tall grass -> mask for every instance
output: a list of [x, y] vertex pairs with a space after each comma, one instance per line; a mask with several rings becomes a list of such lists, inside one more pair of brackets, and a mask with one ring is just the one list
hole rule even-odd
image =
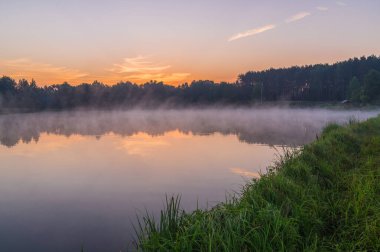
[[380, 116], [362, 123], [351, 121], [348, 126], [329, 125], [315, 142], [305, 146], [300, 150], [285, 153], [259, 180], [254, 180], [243, 187], [240, 198], [233, 198], [208, 210], [197, 209], [193, 212], [187, 213], [180, 209], [180, 197], [167, 198], [166, 205], [158, 221], [148, 215], [139, 219], [137, 249], [145, 251], [345, 251], [380, 251]]

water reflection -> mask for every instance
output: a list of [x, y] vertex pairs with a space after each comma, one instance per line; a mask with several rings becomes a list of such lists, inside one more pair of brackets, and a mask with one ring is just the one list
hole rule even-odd
[[231, 167], [231, 171], [236, 174], [240, 175], [244, 177], [252, 178], [257, 179], [261, 177], [259, 176], [261, 176], [259, 172], [253, 172], [242, 168], [236, 167], [232, 168]]
[[224, 200], [226, 193], [239, 190], [249, 176], [263, 169], [271, 162], [274, 150], [269, 146], [243, 143], [238, 141], [236, 136], [217, 133], [210, 135], [202, 135], [184, 134], [177, 130], [167, 132], [162, 135], [151, 136], [143, 132], [139, 132], [131, 136], [122, 137], [114, 133], [107, 133], [98, 138], [92, 136], [74, 135], [68, 136], [41, 132], [38, 142], [20, 143], [10, 148], [0, 145], [0, 251], [79, 251], [83, 243], [87, 251], [125, 251], [133, 234], [131, 222], [135, 221], [136, 213], [148, 208], [150, 213], [158, 214], [166, 194], [171, 195], [182, 195], [182, 206], [187, 210], [193, 210], [198, 205], [203, 208]]
[[345, 112], [321, 110], [292, 110], [282, 109], [260, 110], [209, 110], [134, 111], [122, 112], [87, 111], [9, 115], [0, 116], [0, 245], [0, 251], [53, 251], [57, 252], [78, 251], [83, 244], [86, 251], [125, 251], [133, 233], [131, 224], [139, 210], [148, 209], [152, 213], [158, 214], [166, 194], [182, 194], [183, 209], [192, 210], [198, 205], [202, 207], [211, 206], [225, 199], [226, 193], [240, 190], [246, 179], [258, 178], [273, 159], [276, 151], [271, 145], [299, 145], [314, 139], [326, 122], [343, 122], [353, 116], [363, 120], [376, 112]]
[[12, 115], [0, 115], [0, 144], [10, 147], [14, 146], [21, 142], [23, 143], [38, 142], [42, 133], [63, 135], [68, 137], [72, 135], [94, 136], [99, 139], [103, 134], [112, 133], [122, 136], [129, 136], [136, 135], [132, 142], [125, 145], [157, 145], [162, 144], [153, 140], [139, 139], [138, 132], [143, 132], [151, 136], [160, 136], [167, 132], [178, 130], [183, 136], [190, 133], [196, 135], [207, 135], [215, 133], [220, 133], [224, 135], [236, 135], [241, 142], [256, 143], [272, 145], [302, 145], [314, 139], [327, 122], [345, 122], [352, 117], [361, 120], [377, 115], [377, 111], [344, 111], [293, 109], [260, 109], [252, 110], [246, 109], [226, 110], [207, 109], [209, 110], [161, 110], [143, 111], [139, 110], [127, 111], [85, 111]]

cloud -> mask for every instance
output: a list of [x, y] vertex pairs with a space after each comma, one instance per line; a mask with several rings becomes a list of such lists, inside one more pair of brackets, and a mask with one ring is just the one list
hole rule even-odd
[[243, 38], [256, 35], [273, 29], [277, 27], [273, 24], [269, 24], [271, 25], [268, 25], [253, 29], [245, 31], [246, 32], [237, 33], [239, 34], [234, 35], [228, 39], [229, 42]]
[[158, 72], [171, 68], [171, 66], [169, 65], [161, 65], [163, 66], [155, 65], [149, 61], [147, 61], [147, 57], [139, 56], [132, 58], [125, 58], [123, 63], [121, 64], [114, 64], [115, 68], [114, 70], [119, 73], [141, 73], [154, 72]]
[[323, 6], [319, 6], [315, 8], [318, 10], [321, 11], [328, 11], [328, 7]]
[[176, 82], [183, 80], [190, 76], [190, 73], [158, 73], [154, 74], [148, 73], [140, 73], [142, 74], [138, 74], [126, 76], [127, 80], [139, 82], [144, 82], [152, 80], [167, 82], [169, 83]]
[[347, 4], [346, 3], [341, 1], [337, 1], [336, 4], [340, 6], [347, 6]]
[[136, 82], [146, 82], [152, 80], [156, 80], [166, 82], [178, 82], [183, 80], [190, 76], [190, 73], [180, 72], [172, 72], [168, 71], [173, 67], [171, 65], [154, 63], [154, 62], [150, 60], [150, 57], [140, 55], [136, 57], [130, 58], [124, 58], [122, 63], [114, 64], [112, 68], [107, 71], [114, 73], [113, 79], [128, 80]]
[[301, 12], [299, 13], [298, 13], [286, 19], [285, 22], [288, 23], [294, 22], [302, 19], [312, 14], [308, 12]]
[[37, 82], [37, 83], [44, 84], [62, 83], [64, 81], [78, 81], [88, 76], [88, 73], [83, 72], [79, 70], [66, 67], [60, 67], [45, 63], [35, 62], [30, 59], [26, 58], [18, 58], [20, 59], [4, 60], [0, 60], [0, 68], [2, 68], [2, 74], [9, 75], [15, 79], [19, 79], [23, 78], [28, 79], [34, 78]]

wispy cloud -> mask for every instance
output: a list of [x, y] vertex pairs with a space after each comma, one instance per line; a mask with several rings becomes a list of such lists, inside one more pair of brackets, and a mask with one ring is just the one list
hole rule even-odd
[[147, 57], [141, 56], [136, 56], [138, 57], [130, 58], [124, 58], [124, 59], [123, 63], [119, 64], [114, 64], [114, 68], [113, 70], [118, 73], [143, 73], [154, 72], [158, 72], [171, 68], [171, 65], [156, 65], [149, 61]]
[[9, 75], [14, 78], [19, 79], [24, 78], [28, 79], [32, 78], [36, 79], [37, 83], [45, 84], [60, 83], [64, 81], [72, 81], [76, 82], [88, 76], [88, 73], [79, 70], [66, 67], [60, 67], [50, 64], [32, 61], [31, 59], [25, 58], [18, 58], [20, 59], [4, 60], [0, 60], [0, 67], [2, 70], [3, 74]]
[[256, 35], [273, 29], [277, 27], [273, 24], [269, 24], [271, 25], [268, 25], [260, 27], [242, 32], [234, 35], [228, 39], [229, 42], [232, 41], [247, 37]]
[[340, 6], [347, 6], [347, 4], [345, 2], [341, 1], [337, 1], [336, 4]]
[[298, 13], [286, 19], [285, 22], [288, 23], [294, 22], [299, 20], [303, 19], [308, 16], [312, 14], [309, 12], [301, 12], [299, 13]]
[[320, 6], [316, 7], [317, 10], [322, 11], [328, 11], [329, 10], [328, 7], [323, 6]]
[[117, 78], [121, 79], [139, 82], [144, 82], [152, 80], [155, 80], [167, 82], [176, 82], [181, 81], [187, 78], [191, 73], [179, 72], [169, 72], [172, 66], [167, 64], [161, 64], [153, 62], [148, 56], [140, 56], [135, 57], [131, 58], [124, 58], [122, 63], [114, 64], [112, 68], [107, 70], [117, 75], [112, 78], [116, 79]]

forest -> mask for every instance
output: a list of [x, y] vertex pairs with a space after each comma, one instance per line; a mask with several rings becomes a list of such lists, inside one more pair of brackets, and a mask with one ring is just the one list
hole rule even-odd
[[29, 81], [24, 79], [17, 81], [7, 76], [0, 77], [0, 110], [4, 111], [9, 110], [32, 111], [70, 109], [79, 108], [132, 108], [138, 106], [152, 108], [159, 106], [172, 106], [179, 107], [217, 105], [250, 105], [268, 102], [289, 101], [330, 102], [349, 102], [355, 104], [378, 104], [380, 100], [380, 56], [373, 56], [354, 58], [333, 64], [322, 64], [298, 66], [260, 71], [251, 71], [239, 75], [236, 81], [232, 83], [223, 82], [217, 83], [210, 80], [198, 80], [176, 86], [169, 85], [162, 82], [153, 81], [140, 85], [127, 81], [118, 83], [114, 85], [109, 85], [96, 81], [90, 84], [86, 83], [74, 86], [68, 83], [40, 86], [33, 80]]

